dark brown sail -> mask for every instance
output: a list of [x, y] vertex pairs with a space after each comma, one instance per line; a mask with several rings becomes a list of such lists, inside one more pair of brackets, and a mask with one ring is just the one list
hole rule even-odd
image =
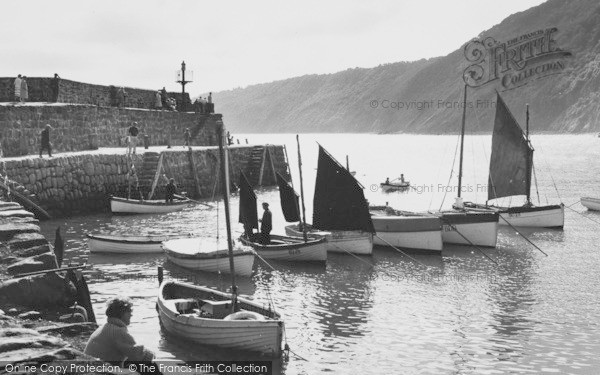
[[348, 170], [338, 163], [323, 147], [319, 146], [319, 155], [313, 207], [313, 226], [318, 229], [325, 230], [340, 230], [345, 231], [360, 230], [375, 233], [362, 187]]
[[299, 195], [295, 191], [291, 185], [278, 173], [276, 173], [277, 181], [278, 186], [280, 195], [280, 201], [285, 220], [288, 222], [296, 222], [300, 221], [299, 206]]
[[239, 194], [240, 198], [239, 207], [239, 223], [244, 224], [245, 231], [251, 231], [251, 228], [258, 229], [257, 199], [252, 187], [243, 172], [240, 172], [239, 181]]
[[523, 131], [502, 99], [498, 93], [492, 143], [492, 150], [490, 164], [488, 200], [504, 197], [518, 195], [529, 195], [533, 155], [533, 150], [530, 146]]

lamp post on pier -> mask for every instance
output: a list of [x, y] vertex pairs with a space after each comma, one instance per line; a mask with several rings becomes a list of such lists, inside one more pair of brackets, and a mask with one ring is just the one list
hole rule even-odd
[[185, 101], [185, 85], [188, 83], [193, 82], [193, 71], [190, 71], [190, 80], [186, 80], [185, 74], [186, 72], [186, 65], [184, 60], [181, 65], [181, 70], [177, 72], [177, 80], [176, 82], [181, 84], [182, 86], [182, 93], [181, 102], [179, 108], [179, 110], [183, 112], [187, 109], [187, 104]]

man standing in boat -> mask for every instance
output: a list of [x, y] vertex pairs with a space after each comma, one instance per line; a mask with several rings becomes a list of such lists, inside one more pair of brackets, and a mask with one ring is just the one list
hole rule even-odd
[[272, 214], [269, 208], [269, 204], [265, 202], [262, 204], [264, 211], [261, 221], [261, 244], [266, 245], [270, 243], [270, 233], [272, 229]]
[[165, 191], [165, 202], [168, 203], [173, 203], [174, 196], [176, 193], [176, 186], [173, 178], [169, 178], [169, 182], [166, 186]]

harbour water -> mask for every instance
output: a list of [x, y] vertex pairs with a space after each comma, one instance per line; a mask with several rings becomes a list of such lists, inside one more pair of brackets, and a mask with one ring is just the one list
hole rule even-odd
[[[539, 194], [533, 188], [532, 197], [537, 204], [538, 194], [542, 203], [565, 203], [565, 230], [523, 230], [548, 256], [543, 255], [512, 230], [501, 227], [497, 249], [484, 249], [497, 265], [470, 247], [446, 246], [441, 255], [411, 254], [420, 264], [392, 249], [376, 248], [372, 256], [362, 257], [330, 253], [326, 266], [273, 263], [274, 270], [258, 261], [253, 278], [238, 278], [239, 292], [267, 305], [271, 297], [286, 324], [286, 340], [293, 352], [288, 361], [276, 362], [277, 373], [291, 374], [344, 373], [379, 374], [413, 373], [438, 374], [559, 373], [592, 374], [600, 369], [600, 297], [597, 292], [600, 281], [600, 213], [588, 212], [577, 202], [581, 196], [600, 196], [600, 139], [593, 135], [533, 135], [534, 157]], [[130, 331], [138, 340], [156, 353], [158, 358], [182, 360], [238, 359], [239, 354], [182, 342], [168, 336], [161, 330], [155, 307], [157, 291], [156, 266], [164, 265], [166, 278], [184, 280], [225, 290], [230, 286], [228, 275], [195, 273], [167, 263], [163, 255], [127, 256], [88, 254], [85, 232], [108, 232], [129, 234], [180, 233], [225, 238], [223, 203], [212, 202], [213, 208], [198, 206], [167, 215], [122, 217], [101, 214], [42, 222], [43, 231], [51, 240], [57, 225], [61, 225], [66, 242], [65, 262], [89, 264], [88, 283], [99, 324], [105, 322], [104, 302], [115, 295], [129, 295], [135, 303]], [[450, 179], [458, 138], [453, 136], [336, 134], [301, 135], [307, 218], [311, 222], [318, 142], [344, 165], [346, 155], [371, 204], [389, 204], [398, 209], [421, 211], [450, 207], [456, 194], [457, 161]], [[485, 203], [491, 136], [474, 135], [465, 138], [464, 199]], [[295, 135], [249, 135], [239, 136], [259, 143], [286, 144], [296, 190], [299, 184]], [[257, 191], [258, 200], [271, 203], [275, 233], [283, 233], [284, 224], [276, 188]], [[381, 181], [398, 177], [402, 172], [414, 187], [407, 192], [384, 193], [378, 188]], [[234, 195], [231, 205], [234, 235], [241, 234], [241, 225], [237, 223], [237, 199]]]

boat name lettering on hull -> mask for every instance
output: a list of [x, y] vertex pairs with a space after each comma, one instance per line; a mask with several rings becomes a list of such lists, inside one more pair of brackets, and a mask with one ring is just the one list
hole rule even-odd
[[453, 225], [443, 225], [443, 228], [444, 232], [449, 232], [456, 231], [456, 227]]

